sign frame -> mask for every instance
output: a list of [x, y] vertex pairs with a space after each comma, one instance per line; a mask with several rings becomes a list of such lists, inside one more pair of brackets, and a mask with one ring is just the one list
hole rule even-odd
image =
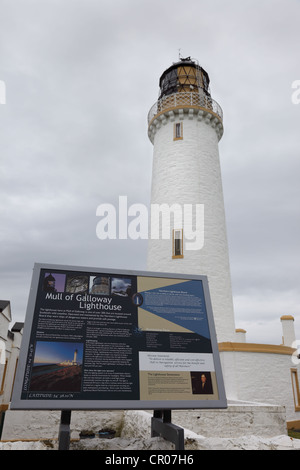
[[[114, 410], [126, 409], [131, 410], [163, 409], [167, 410], [184, 409], [200, 409], [227, 408], [227, 403], [216, 334], [207, 276], [145, 271], [113, 269], [52, 264], [35, 263], [34, 265], [25, 321], [24, 330], [10, 409], [15, 410], [103, 410], [107, 409]], [[86, 273], [113, 276], [129, 276], [147, 278], [156, 278], [162, 282], [167, 278], [176, 281], [201, 281], [203, 292], [212, 353], [217, 391], [217, 398], [209, 399], [171, 399], [148, 399], [144, 400], [138, 399], [98, 399], [47, 399], [47, 393], [36, 399], [21, 398], [24, 393], [24, 382], [26, 370], [32, 373], [32, 369], [28, 365], [28, 354], [30, 343], [36, 339], [36, 333], [33, 329], [34, 320], [36, 317], [38, 289], [41, 284], [41, 275], [43, 269], [49, 272], [61, 271], [66, 272]]]

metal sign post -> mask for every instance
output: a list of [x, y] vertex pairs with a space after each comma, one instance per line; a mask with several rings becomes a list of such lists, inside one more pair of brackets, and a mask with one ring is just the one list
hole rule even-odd
[[171, 421], [171, 410], [154, 410], [153, 416], [151, 422], [151, 437], [160, 436], [171, 442], [175, 444], [175, 450], [184, 450], [184, 429], [178, 426], [174, 425]]
[[59, 430], [58, 443], [58, 450], [69, 450], [70, 440], [70, 430], [71, 414], [71, 410], [62, 410], [61, 413], [61, 417]]

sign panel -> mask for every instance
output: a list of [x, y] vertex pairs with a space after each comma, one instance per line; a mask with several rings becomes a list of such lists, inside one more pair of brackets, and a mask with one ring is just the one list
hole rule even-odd
[[205, 276], [194, 276], [75, 267], [36, 264], [34, 268], [21, 349], [11, 406], [11, 409], [147, 409], [223, 408], [227, 406], [215, 332], [207, 279]]

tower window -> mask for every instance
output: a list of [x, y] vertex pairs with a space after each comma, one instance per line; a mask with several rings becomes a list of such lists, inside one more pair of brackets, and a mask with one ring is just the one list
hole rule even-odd
[[172, 241], [173, 245], [173, 253], [172, 258], [183, 258], [183, 229], [174, 229], [173, 232], [173, 237]]
[[174, 136], [173, 140], [178, 140], [183, 139], [183, 124], [182, 122], [180, 123], [175, 123], [174, 126]]

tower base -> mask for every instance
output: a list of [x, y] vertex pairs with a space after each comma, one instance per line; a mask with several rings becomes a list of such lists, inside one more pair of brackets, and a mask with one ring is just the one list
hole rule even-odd
[[[188, 437], [189, 432], [200, 438], [238, 438], [242, 436], [260, 436], [264, 438], [271, 438], [275, 436], [287, 434], [285, 408], [281, 406], [249, 402], [229, 401], [227, 409], [218, 409], [172, 410], [172, 419], [173, 423], [186, 429]], [[71, 429], [73, 439], [78, 439], [80, 430], [86, 428], [96, 431], [107, 426], [115, 430], [118, 437], [129, 440], [146, 439], [150, 437], [152, 410], [146, 411], [120, 411], [76, 411], [72, 412]], [[6, 414], [2, 439], [6, 440], [41, 439], [57, 439], [60, 415], [60, 411], [30, 411], [8, 410]]]
[[220, 410], [216, 409], [208, 410], [194, 410], [174, 411], [172, 415], [175, 423], [196, 433], [205, 437], [236, 438], [243, 436], [253, 436], [272, 437], [284, 434], [287, 434], [287, 430], [285, 408], [281, 406], [250, 402], [234, 401], [228, 401], [228, 408]]

